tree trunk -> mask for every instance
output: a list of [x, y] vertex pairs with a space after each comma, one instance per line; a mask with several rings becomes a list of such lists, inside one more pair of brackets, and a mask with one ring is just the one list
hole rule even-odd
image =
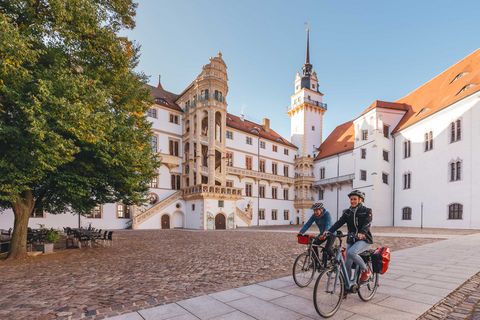
[[29, 217], [33, 211], [34, 205], [34, 201], [32, 192], [30, 190], [25, 192], [20, 196], [12, 203], [12, 207], [14, 214], [14, 226], [13, 233], [11, 241], [10, 250], [8, 255], [8, 259], [19, 259], [27, 257], [27, 232]]

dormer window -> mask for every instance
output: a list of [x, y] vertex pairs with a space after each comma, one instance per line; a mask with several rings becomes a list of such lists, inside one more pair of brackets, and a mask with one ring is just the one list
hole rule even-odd
[[457, 74], [450, 83], [450, 84], [456, 81], [464, 76], [468, 74], [468, 72], [462, 72], [458, 74]]
[[460, 90], [456, 95], [460, 94], [474, 86], [476, 85], [474, 84], [468, 84], [461, 88]]
[[156, 98], [154, 99], [155, 103], [160, 104], [167, 104], [166, 100], [162, 98]]

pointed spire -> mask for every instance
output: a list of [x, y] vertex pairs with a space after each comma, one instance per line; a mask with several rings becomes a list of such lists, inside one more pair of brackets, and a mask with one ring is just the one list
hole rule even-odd
[[310, 63], [309, 41], [309, 27], [307, 23], [306, 24], [307, 39], [306, 50], [306, 57], [305, 62], [302, 68], [303, 70], [303, 74], [304, 78], [305, 76], [309, 77], [311, 75], [312, 71], [312, 66]]
[[305, 64], [310, 64], [310, 60], [309, 47], [309, 28], [307, 25], [307, 40], [306, 53], [306, 57]]

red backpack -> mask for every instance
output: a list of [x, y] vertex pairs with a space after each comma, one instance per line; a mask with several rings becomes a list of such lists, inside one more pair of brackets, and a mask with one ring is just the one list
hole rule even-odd
[[387, 247], [378, 247], [372, 255], [372, 262], [373, 272], [376, 273], [384, 274], [388, 269], [389, 263], [391, 258], [390, 253], [390, 249]]

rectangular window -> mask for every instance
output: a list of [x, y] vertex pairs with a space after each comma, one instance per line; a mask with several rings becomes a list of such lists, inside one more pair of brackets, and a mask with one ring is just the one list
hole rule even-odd
[[383, 133], [385, 138], [389, 138], [390, 132], [390, 126], [384, 124], [383, 127]]
[[367, 180], [367, 171], [365, 170], [360, 170], [360, 180], [365, 181]]
[[179, 141], [173, 140], [169, 140], [169, 154], [175, 156], [179, 156]]
[[284, 149], [284, 155], [289, 155], [289, 150], [285, 148]]
[[405, 173], [403, 176], [403, 189], [410, 189], [411, 175], [411, 173]]
[[411, 141], [409, 140], [405, 140], [404, 143], [404, 158], [409, 158], [411, 155]]
[[277, 199], [277, 187], [272, 187], [272, 199]]
[[121, 203], [117, 203], [117, 218], [125, 218], [129, 219], [130, 217], [130, 207], [127, 205]]
[[229, 187], [233, 187], [233, 181], [231, 180], [227, 180], [226, 182], [226, 186]]
[[451, 131], [450, 142], [452, 143], [461, 140], [461, 120], [459, 119], [451, 123]]
[[284, 210], [284, 220], [289, 220], [289, 210]]
[[260, 159], [259, 162], [259, 171], [264, 173], [265, 171], [265, 161], [264, 159]]
[[385, 150], [383, 150], [383, 160], [387, 162], [389, 162], [389, 152]]
[[461, 180], [461, 161], [457, 161], [455, 162], [451, 162], [450, 165], [450, 181], [457, 181]]
[[362, 130], [362, 140], [368, 140], [368, 130]]
[[245, 193], [247, 197], [251, 197], [252, 195], [252, 184], [250, 183], [246, 183], [245, 186]]
[[157, 109], [155, 108], [149, 108], [147, 113], [148, 117], [157, 118]]
[[278, 164], [274, 162], [272, 162], [272, 174], [273, 174], [277, 175], [278, 169], [277, 171], [278, 167]]
[[151, 141], [151, 147], [153, 152], [156, 153], [158, 152], [158, 137], [156, 135], [152, 135], [151, 138], [150, 143]]
[[323, 167], [321, 168], [320, 169], [320, 179], [325, 179], [325, 168]]
[[191, 210], [194, 211], [195, 211], [195, 204], [192, 204], [191, 206]]
[[283, 196], [284, 200], [288, 200], [289, 198], [289, 190], [290, 189], [287, 188], [283, 189]]
[[251, 145], [252, 145], [252, 138], [247, 136], [246, 139], [246, 144]]
[[102, 214], [103, 206], [99, 205], [96, 205], [86, 216], [87, 218], [98, 219], [102, 218]]
[[274, 208], [271, 212], [272, 220], [277, 220], [277, 210], [275, 209]]
[[265, 220], [265, 210], [263, 209], [259, 209], [258, 214], [259, 220]]
[[152, 179], [150, 182], [150, 188], [158, 188], [158, 175], [153, 178]]
[[288, 165], [284, 165], [283, 170], [284, 176], [287, 177], [289, 176], [289, 169]]
[[324, 191], [323, 189], [319, 189], [319, 198], [317, 199], [321, 200], [324, 200]]
[[361, 159], [366, 159], [366, 154], [367, 150], [365, 148], [361, 148]]
[[388, 184], [388, 174], [386, 173], [382, 173], [382, 179], [383, 183]]
[[181, 176], [178, 174], [171, 174], [171, 189], [174, 190], [180, 190], [180, 184]]
[[277, 152], [278, 150], [278, 149], [277, 145], [272, 145], [272, 150], [273, 152]]
[[226, 152], [226, 166], [232, 167], [233, 165], [233, 152]]
[[246, 169], [248, 170], [252, 170], [252, 157], [250, 156], [246, 156], [245, 159]]
[[311, 130], [314, 131], [315, 131], [315, 126], [312, 125]]
[[179, 124], [179, 117], [178, 115], [170, 114], [170, 123]]
[[265, 149], [266, 148], [266, 144], [265, 141], [260, 141], [260, 148]]
[[229, 139], [233, 140], [233, 132], [228, 130], [226, 132], [226, 138]]
[[263, 185], [259, 185], [259, 197], [261, 198], [265, 198], [265, 186]]
[[425, 151], [428, 151], [433, 149], [433, 135], [432, 131], [427, 132], [429, 133], [425, 133]]
[[224, 206], [224, 200], [218, 200], [218, 206], [219, 208], [223, 208]]

